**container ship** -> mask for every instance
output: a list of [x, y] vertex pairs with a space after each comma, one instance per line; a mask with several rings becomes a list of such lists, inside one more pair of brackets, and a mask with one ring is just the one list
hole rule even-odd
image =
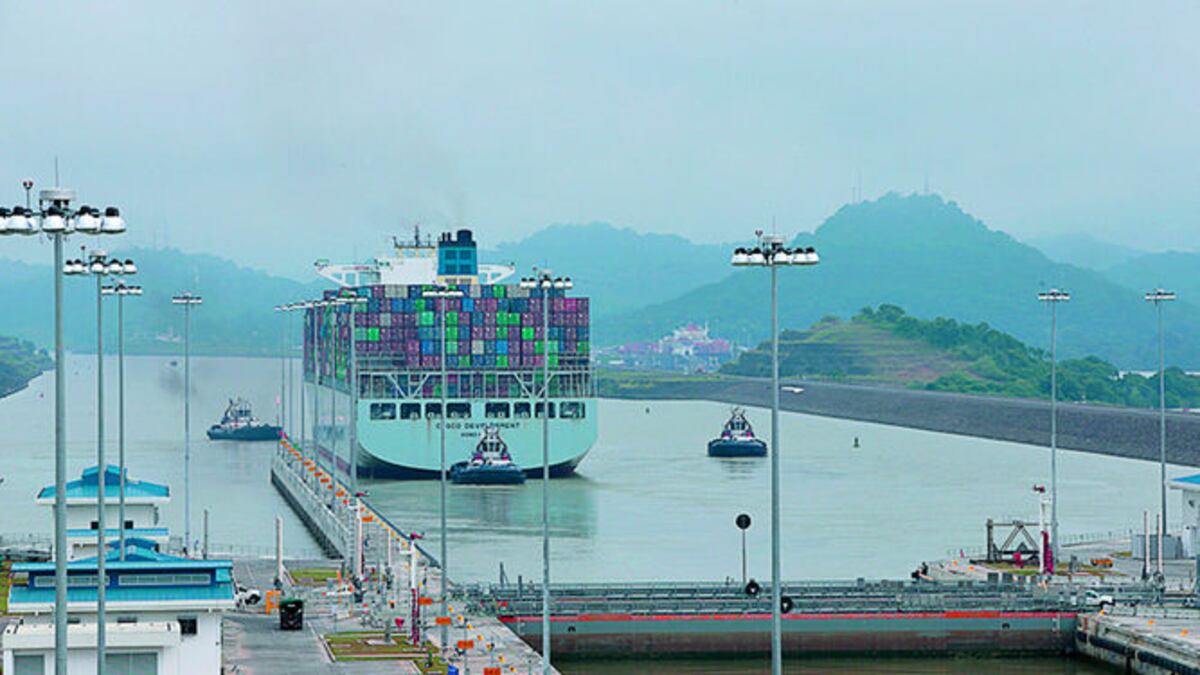
[[[479, 264], [476, 243], [469, 229], [441, 235], [436, 242], [415, 230], [412, 241], [393, 240], [394, 254], [365, 263], [339, 264], [317, 260], [316, 273], [339, 286], [324, 293], [325, 300], [351, 295], [366, 302], [318, 305], [305, 311], [304, 395], [315, 417], [308, 422], [319, 453], [345, 471], [349, 465], [349, 425], [356, 425], [360, 475], [383, 478], [429, 478], [439, 476], [443, 386], [446, 398], [447, 466], [469, 458], [485, 427], [497, 427], [508, 444], [513, 462], [529, 474], [542, 471], [542, 392], [548, 386], [551, 475], [571, 474], [593, 445], [597, 432], [597, 409], [591, 368], [588, 297], [568, 297], [565, 289], [527, 289], [512, 281], [515, 266]], [[437, 288], [458, 289], [462, 297], [436, 298], [427, 294]], [[351, 411], [352, 372], [357, 370], [357, 411]], [[446, 375], [442, 382], [442, 312], [444, 312]], [[548, 336], [543, 334], [543, 303], [549, 303]], [[542, 372], [548, 363], [548, 382]]]

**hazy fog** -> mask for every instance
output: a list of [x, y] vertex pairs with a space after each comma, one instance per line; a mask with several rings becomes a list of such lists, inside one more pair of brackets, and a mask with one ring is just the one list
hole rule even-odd
[[[435, 227], [469, 221], [486, 245], [517, 238], [550, 223], [598, 220], [707, 240], [734, 240], [776, 215], [781, 230], [809, 229], [850, 197], [861, 177], [863, 195], [934, 188], [990, 223], [1020, 237], [1078, 231], [1145, 248], [1193, 248], [1200, 203], [1199, 7], [1194, 3], [890, 2], [306, 2], [0, 2], [0, 203], [18, 203], [20, 178], [53, 181], [53, 156], [59, 155], [64, 179], [90, 201], [120, 203], [130, 221], [129, 242], [222, 253], [243, 262], [299, 276], [313, 258], [375, 254], [388, 234], [420, 221]], [[33, 243], [8, 240], [0, 255], [44, 259]]]

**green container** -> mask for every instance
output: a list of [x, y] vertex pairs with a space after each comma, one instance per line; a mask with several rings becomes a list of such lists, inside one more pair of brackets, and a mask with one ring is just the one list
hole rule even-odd
[[458, 345], [457, 341], [448, 341], [445, 345], [445, 350], [446, 354], [453, 355], [457, 354]]
[[355, 327], [355, 341], [365, 341], [367, 338], [367, 329], [364, 327]]
[[579, 353], [584, 354], [589, 353], [589, 341], [578, 341], [578, 349]]
[[509, 368], [509, 360], [507, 355], [497, 355], [497, 367], [504, 368]]
[[521, 332], [522, 340], [533, 340], [535, 337], [535, 329], [532, 327], [524, 327]]
[[559, 342], [556, 340], [552, 340], [548, 342], [548, 348], [551, 355], [555, 354], [559, 352]]
[[493, 297], [498, 298], [502, 298], [506, 297], [506, 287], [502, 285], [495, 285], [492, 287], [493, 293]]
[[450, 341], [458, 341], [458, 336], [459, 330], [457, 326], [446, 326], [446, 339]]
[[377, 327], [371, 327], [367, 329], [367, 337], [368, 341], [376, 342], [380, 340], [380, 329]]
[[508, 328], [502, 326], [496, 328], [496, 340], [503, 340], [507, 339], [508, 335]]
[[535, 345], [534, 352], [537, 355], [542, 355], [544, 352], [544, 341], [538, 340]]
[[459, 320], [458, 313], [453, 311], [446, 314], [446, 324], [449, 326], [454, 326], [458, 325]]
[[415, 311], [422, 312], [426, 310], [426, 300], [422, 298], [420, 299], [416, 299], [414, 303]]
[[557, 368], [559, 361], [558, 355], [552, 353], [549, 357], [549, 364], [550, 368]]
[[513, 312], [514, 313], [509, 313], [509, 325], [521, 325], [521, 314]]

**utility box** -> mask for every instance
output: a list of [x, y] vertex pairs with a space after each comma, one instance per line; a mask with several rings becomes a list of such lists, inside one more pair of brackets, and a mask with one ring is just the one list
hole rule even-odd
[[[1162, 544], [1162, 552], [1164, 560], [1178, 560], [1184, 558], [1184, 551], [1181, 538], [1177, 535], [1164, 534]], [[1146, 558], [1146, 539], [1145, 535], [1134, 534], [1131, 539], [1132, 558], [1141, 560]], [[1158, 541], [1159, 537], [1157, 533], [1151, 533], [1149, 537], [1149, 552], [1151, 560], [1156, 560], [1158, 555]]]
[[280, 626], [280, 630], [303, 630], [303, 618], [304, 604], [303, 600], [295, 598], [289, 598], [280, 601], [279, 606]]

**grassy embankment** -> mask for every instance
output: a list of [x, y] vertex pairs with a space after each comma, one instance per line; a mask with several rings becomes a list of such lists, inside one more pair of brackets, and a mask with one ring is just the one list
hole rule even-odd
[[28, 382], [43, 372], [53, 367], [53, 362], [44, 350], [39, 350], [30, 342], [8, 337], [0, 336], [0, 397], [16, 392], [27, 386]]
[[[941, 391], [1030, 398], [1050, 398], [1050, 363], [1047, 351], [1024, 344], [1016, 338], [982, 323], [971, 325], [944, 318], [925, 320], [906, 315], [902, 308], [885, 304], [873, 309], [865, 308], [848, 320], [826, 316], [807, 330], [786, 330], [780, 336], [780, 372], [785, 376], [868, 384], [882, 384]], [[1059, 400], [1154, 408], [1158, 403], [1158, 377], [1120, 372], [1117, 367], [1096, 357], [1060, 359], [1058, 366], [1058, 394]], [[1167, 406], [1173, 408], [1200, 407], [1200, 377], [1190, 376], [1177, 368], [1167, 368], [1166, 381]], [[721, 369], [728, 374], [763, 377], [770, 375], [770, 343], [764, 343]]]

